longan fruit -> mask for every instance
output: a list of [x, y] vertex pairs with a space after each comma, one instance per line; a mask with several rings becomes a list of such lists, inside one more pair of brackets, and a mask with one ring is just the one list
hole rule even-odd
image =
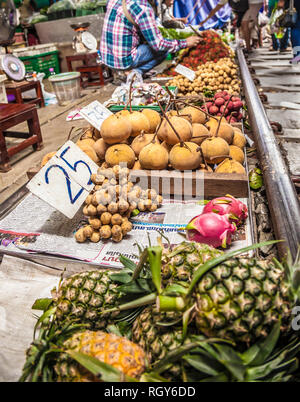
[[84, 233], [83, 228], [80, 228], [75, 234], [75, 238], [77, 242], [82, 243], [86, 241], [86, 237]]
[[88, 215], [88, 205], [85, 205], [83, 208], [83, 213], [84, 215]]
[[100, 240], [100, 233], [98, 231], [94, 231], [90, 238], [90, 242], [91, 241], [95, 243], [99, 242]]
[[114, 214], [118, 212], [119, 208], [119, 204], [116, 202], [112, 202], [108, 205], [107, 209], [109, 213], [110, 212], [112, 214]]
[[112, 240], [115, 242], [120, 242], [123, 238], [122, 232], [118, 233], [117, 235], [113, 236], [112, 235]]
[[138, 210], [142, 212], [146, 210], [146, 207], [144, 201], [139, 201], [137, 205]]
[[101, 220], [97, 218], [89, 218], [89, 224], [93, 229], [97, 230], [101, 227], [102, 223], [101, 225]]
[[86, 237], [86, 238], [90, 238], [94, 231], [92, 226], [90, 225], [88, 225], [83, 228], [83, 232]]
[[101, 204], [100, 203], [97, 207], [97, 213], [99, 214], [103, 214], [101, 213], [107, 212], [107, 207]]
[[122, 216], [119, 214], [115, 214], [111, 216], [111, 224], [114, 225], [121, 225], [122, 223]]
[[129, 207], [129, 203], [126, 201], [122, 199], [119, 202], [119, 206], [118, 204], [120, 214], [121, 214], [125, 213], [128, 209]]
[[116, 236], [120, 233], [122, 233], [122, 230], [120, 225], [113, 225], [111, 229], [111, 231], [112, 237]]
[[99, 231], [100, 235], [100, 238], [107, 239], [111, 237], [111, 229], [109, 225], [105, 225], [101, 227]]
[[87, 215], [90, 216], [95, 216], [97, 213], [97, 209], [94, 205], [90, 204], [87, 208]]
[[107, 225], [111, 222], [112, 214], [108, 212], [104, 212], [103, 214], [102, 212], [101, 219], [100, 217], [101, 222], [103, 225]]
[[93, 194], [89, 194], [86, 199], [85, 202], [86, 205], [88, 205], [92, 203]]
[[121, 225], [122, 234], [125, 236], [127, 233], [131, 231], [133, 226], [132, 223], [127, 220], [128, 221], [123, 222]]

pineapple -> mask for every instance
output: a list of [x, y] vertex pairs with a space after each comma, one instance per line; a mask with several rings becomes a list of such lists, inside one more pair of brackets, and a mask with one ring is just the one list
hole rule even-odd
[[[242, 256], [235, 256], [260, 246], [254, 245], [247, 248], [226, 253], [221, 253], [216, 250], [212, 251], [210, 247], [194, 243], [184, 242], [165, 253], [162, 258], [160, 247], [148, 247], [149, 259], [148, 263], [157, 292], [119, 307], [119, 311], [157, 301], [160, 311], [176, 311], [182, 313], [189, 311], [189, 321], [195, 325], [198, 333], [214, 338], [227, 339], [241, 346], [246, 347], [260, 339], [266, 338], [276, 323], [281, 323], [281, 333], [286, 333], [290, 326], [291, 310], [297, 298], [298, 284], [295, 274], [299, 265], [299, 258], [294, 265], [289, 261], [284, 266], [277, 261], [258, 260], [254, 258], [246, 258]], [[135, 339], [147, 339], [147, 334], [139, 335], [135, 334]], [[156, 272], [161, 270], [161, 281], [164, 287], [159, 284], [159, 276]], [[147, 325], [146, 330], [151, 334], [153, 330]], [[139, 325], [139, 331], [144, 331], [143, 326]], [[150, 321], [155, 325], [155, 320]]]
[[[111, 365], [127, 376], [135, 378], [139, 378], [145, 369], [145, 354], [142, 348], [136, 344], [123, 337], [101, 331], [86, 331], [76, 333], [63, 344], [63, 348], [74, 350], [92, 356], [100, 361]], [[67, 353], [62, 353], [57, 360], [55, 367], [55, 371], [57, 375], [57, 380], [65, 382], [91, 382], [99, 381], [99, 379], [77, 363]]]
[[281, 321], [282, 332], [288, 329], [289, 319], [291, 312], [288, 287], [284, 280], [284, 271], [271, 262], [257, 260], [253, 258], [235, 258], [226, 261], [204, 274], [194, 289], [193, 295], [196, 305], [196, 325], [199, 331], [209, 337], [217, 337], [250, 344], [260, 337], [266, 337], [275, 323]]
[[[20, 381], [30, 381], [35, 382], [39, 381], [80, 382], [94, 382], [102, 380], [119, 381], [126, 379], [126, 376], [133, 378], [139, 378], [145, 370], [146, 365], [145, 354], [142, 348], [124, 337], [101, 331], [93, 331], [81, 329], [79, 325], [70, 324], [59, 329], [54, 325], [50, 324], [40, 331], [39, 339], [34, 340], [27, 352], [27, 358], [25, 363]], [[108, 371], [108, 366], [99, 366], [95, 374], [95, 367], [97, 361], [104, 363], [118, 370], [115, 372]], [[92, 363], [89, 359], [93, 359]]]
[[164, 250], [162, 261], [162, 278], [165, 283], [172, 281], [179, 281], [190, 282], [195, 271], [200, 264], [204, 264], [208, 260], [224, 253], [216, 249], [205, 244], [197, 243], [184, 242], [170, 249]]
[[[164, 312], [162, 313], [158, 312], [157, 308], [152, 306], [147, 306], [136, 319], [133, 324], [132, 335], [133, 341], [138, 343], [146, 352], [148, 361], [151, 362], [162, 359], [166, 356], [167, 352], [176, 349], [182, 342], [182, 330], [180, 327], [181, 322], [180, 321], [181, 315], [175, 312]], [[179, 329], [171, 325], [170, 326], [162, 325], [167, 323], [178, 322], [179, 317]]]
[[64, 279], [60, 284], [57, 290], [52, 291], [53, 302], [56, 307], [56, 320], [59, 323], [65, 320], [76, 320], [89, 324], [91, 329], [103, 329], [118, 313], [108, 314], [106, 315], [102, 314], [103, 309], [115, 305], [118, 299], [122, 295], [117, 290], [118, 285], [111, 280], [110, 277], [114, 271], [98, 270], [96, 271], [89, 271], [76, 274]]

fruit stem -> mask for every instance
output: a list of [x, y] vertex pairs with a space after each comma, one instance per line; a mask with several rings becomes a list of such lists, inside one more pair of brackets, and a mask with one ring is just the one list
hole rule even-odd
[[179, 112], [178, 107], [176, 103], [176, 95], [175, 97], [174, 93], [172, 93], [168, 87], [168, 86], [165, 87], [167, 92], [168, 93], [170, 98], [169, 97], [169, 101], [173, 102], [178, 115], [179, 115]]
[[158, 106], [159, 106], [164, 117], [167, 121], [173, 130], [175, 134], [179, 140], [180, 144], [180, 146], [183, 146], [184, 143], [181, 138], [177, 131], [176, 131], [174, 127], [170, 121], [170, 120], [166, 114], [159, 101], [157, 95], [155, 95]]
[[201, 147], [201, 144], [198, 149], [197, 148], [197, 152], [199, 150], [201, 154], [201, 156], [205, 165], [205, 168], [208, 172], [208, 165], [204, 156], [203, 151]]
[[186, 106], [189, 106], [197, 109], [204, 113], [204, 114], [210, 118], [212, 118], [216, 120], [218, 120], [217, 118], [211, 115], [207, 112], [206, 112], [199, 107], [195, 105], [189, 104], [185, 102], [181, 102]]
[[136, 74], [134, 74], [130, 83], [129, 92], [129, 110], [131, 114], [132, 112], [132, 86], [136, 76]]
[[157, 297], [157, 307], [158, 311], [180, 311], [184, 310], [185, 306], [185, 302], [183, 298], [181, 297], [177, 297], [163, 296], [161, 295]]
[[104, 314], [118, 311], [122, 311], [136, 308], [142, 306], [152, 304], [156, 302], [157, 297], [157, 293], [155, 292], [156, 293], [151, 293], [147, 295], [142, 297], [112, 308], [103, 311], [102, 314]]

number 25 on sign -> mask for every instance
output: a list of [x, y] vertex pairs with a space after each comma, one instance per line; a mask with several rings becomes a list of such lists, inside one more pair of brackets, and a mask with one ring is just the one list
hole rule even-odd
[[93, 187], [91, 179], [91, 175], [97, 172], [98, 166], [78, 147], [72, 141], [68, 141], [60, 149], [28, 184], [27, 188], [34, 194], [62, 213], [69, 218], [72, 219], [85, 200], [87, 196]]

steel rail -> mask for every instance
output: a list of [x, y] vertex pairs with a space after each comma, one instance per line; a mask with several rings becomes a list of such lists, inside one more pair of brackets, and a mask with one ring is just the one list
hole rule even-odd
[[284, 240], [284, 242], [278, 244], [278, 250], [280, 257], [284, 256], [289, 249], [292, 256], [295, 259], [300, 243], [300, 204], [293, 184], [289, 174], [288, 169], [284, 160], [260, 98], [250, 73], [242, 50], [238, 48], [237, 53], [249, 117], [262, 170], [266, 192], [274, 230], [276, 238]]

